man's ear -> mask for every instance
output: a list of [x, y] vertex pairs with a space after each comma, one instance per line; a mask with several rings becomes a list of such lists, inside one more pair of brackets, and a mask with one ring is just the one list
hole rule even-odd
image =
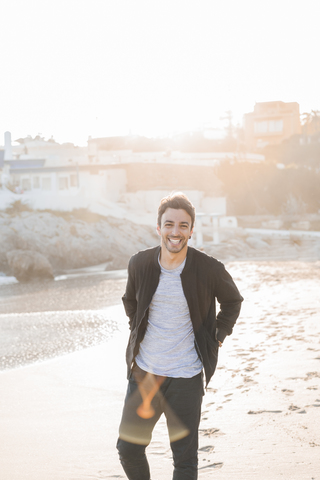
[[161, 236], [160, 226], [157, 224], [156, 230], [159, 236]]

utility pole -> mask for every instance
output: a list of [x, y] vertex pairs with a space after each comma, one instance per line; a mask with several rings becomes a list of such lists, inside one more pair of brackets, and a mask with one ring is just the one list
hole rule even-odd
[[226, 129], [227, 133], [227, 138], [233, 138], [233, 129], [234, 131], [232, 120], [233, 117], [232, 112], [233, 111], [229, 110], [225, 112], [227, 114], [223, 117], [220, 117], [220, 120], [227, 120], [228, 122]]

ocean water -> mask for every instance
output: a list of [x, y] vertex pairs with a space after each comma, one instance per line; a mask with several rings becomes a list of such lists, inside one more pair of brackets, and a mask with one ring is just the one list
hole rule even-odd
[[10, 369], [42, 361], [103, 343], [111, 341], [115, 333], [119, 331], [125, 323], [122, 315], [113, 316], [110, 312], [110, 306], [105, 309], [97, 310], [72, 310], [0, 314], [0, 328], [1, 332], [0, 341], [0, 369]]

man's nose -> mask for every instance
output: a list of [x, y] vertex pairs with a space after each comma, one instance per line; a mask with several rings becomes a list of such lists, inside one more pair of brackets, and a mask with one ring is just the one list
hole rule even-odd
[[179, 227], [178, 225], [174, 225], [173, 227], [172, 234], [174, 235], [178, 235], [179, 233]]

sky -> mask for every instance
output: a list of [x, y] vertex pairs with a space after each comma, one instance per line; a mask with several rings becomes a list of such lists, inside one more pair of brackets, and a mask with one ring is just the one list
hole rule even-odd
[[1, 0], [0, 49], [1, 68], [0, 83], [0, 145], [5, 131], [10, 131], [13, 139], [40, 134], [47, 139], [52, 136], [57, 142], [72, 142], [80, 146], [86, 145], [88, 136], [97, 137], [131, 134], [135, 135], [160, 136], [209, 126], [218, 127], [226, 123], [221, 120], [227, 110], [232, 110], [234, 124], [242, 124], [244, 113], [252, 111], [256, 102], [280, 100], [286, 102], [294, 101], [300, 103], [300, 113], [320, 109], [320, 66], [319, 57], [320, 33], [320, 4], [319, 0], [65, 0]]

